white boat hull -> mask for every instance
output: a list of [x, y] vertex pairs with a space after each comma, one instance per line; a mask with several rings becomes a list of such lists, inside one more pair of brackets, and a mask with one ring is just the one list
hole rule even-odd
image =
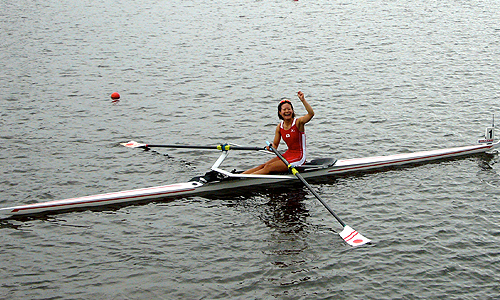
[[[51, 213], [70, 210], [84, 209], [112, 205], [121, 205], [149, 200], [197, 195], [246, 187], [277, 184], [296, 180], [295, 175], [249, 176], [234, 174], [227, 180], [203, 183], [197, 181], [117, 192], [31, 204], [4, 208], [0, 208], [0, 218], [6, 218], [27, 215], [33, 215]], [[302, 176], [306, 179], [312, 179], [354, 172], [359, 172], [409, 164], [413, 164], [486, 152], [498, 146], [498, 142], [494, 143], [419, 152], [404, 154], [353, 159], [338, 160], [333, 166], [301, 172]], [[219, 160], [216, 167], [211, 169], [217, 170], [223, 159]]]

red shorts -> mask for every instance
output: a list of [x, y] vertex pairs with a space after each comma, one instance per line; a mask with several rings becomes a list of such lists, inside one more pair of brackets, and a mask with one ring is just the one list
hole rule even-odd
[[283, 156], [291, 165], [295, 167], [300, 166], [305, 163], [305, 155], [302, 154], [305, 154], [301, 151], [295, 151], [287, 150], [283, 155]]

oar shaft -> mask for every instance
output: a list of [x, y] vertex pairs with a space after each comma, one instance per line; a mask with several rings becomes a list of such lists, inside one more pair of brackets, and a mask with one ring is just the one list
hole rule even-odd
[[256, 151], [263, 150], [266, 148], [262, 147], [251, 147], [235, 146], [226, 144], [214, 146], [210, 146], [188, 145], [155, 145], [153, 144], [151, 145], [148, 144], [142, 147], [149, 148], [169, 148], [190, 149], [198, 149], [217, 150], [221, 150], [225, 151], [230, 150], [247, 150]]
[[[302, 182], [310, 191], [321, 203], [337, 220], [344, 228], [346, 225], [346, 223], [342, 221], [338, 215], [327, 205], [319, 195], [309, 184], [302, 176], [297, 170], [295, 175], [298, 179], [299, 178]], [[296, 170], [296, 169], [292, 167], [292, 168]]]
[[320, 196], [308, 183], [296, 169], [296, 168], [289, 164], [287, 160], [274, 148], [270, 145], [269, 146], [269, 147], [287, 166], [297, 178], [301, 181], [322, 204], [337, 220], [344, 228], [346, 225], [346, 223], [342, 221], [338, 215], [326, 204]]

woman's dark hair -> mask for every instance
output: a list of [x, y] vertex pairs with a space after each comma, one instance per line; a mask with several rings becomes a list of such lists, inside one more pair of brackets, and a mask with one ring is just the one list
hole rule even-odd
[[[279, 119], [283, 120], [283, 118], [280, 114], [281, 109], [282, 105], [286, 103], [290, 104], [291, 107], [294, 112], [294, 110], [293, 106], [291, 102], [291, 101], [287, 99], [282, 99], [284, 100], [281, 100], [278, 106], [278, 115]], [[295, 114], [293, 111], [292, 117], [295, 118]]]

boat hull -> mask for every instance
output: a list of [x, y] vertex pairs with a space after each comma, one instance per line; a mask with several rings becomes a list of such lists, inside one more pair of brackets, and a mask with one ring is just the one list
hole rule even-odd
[[[214, 193], [222, 191], [256, 186], [280, 184], [297, 180], [292, 174], [279, 176], [251, 178], [244, 177], [240, 178], [236, 177], [223, 180], [204, 183], [196, 181], [139, 189], [110, 193], [30, 204], [0, 209], [0, 218], [11, 218], [11, 217], [52, 213], [63, 211], [93, 208], [102, 206], [123, 205], [155, 199], [182, 197]], [[497, 146], [499, 142], [492, 144], [481, 144], [469, 146], [394, 155], [340, 160], [331, 166], [308, 170], [301, 173], [305, 179], [315, 179], [355, 172], [361, 172], [411, 164], [415, 164], [487, 152]]]
[[107, 206], [128, 203], [137, 202], [152, 199], [165, 198], [175, 196], [188, 195], [193, 193], [199, 187], [203, 185], [198, 182], [190, 182], [188, 183], [183, 183], [139, 189], [102, 194], [59, 200], [23, 205], [0, 209], [0, 218], [10, 217], [24, 215], [32, 215], [59, 211], [83, 209], [101, 206]]

